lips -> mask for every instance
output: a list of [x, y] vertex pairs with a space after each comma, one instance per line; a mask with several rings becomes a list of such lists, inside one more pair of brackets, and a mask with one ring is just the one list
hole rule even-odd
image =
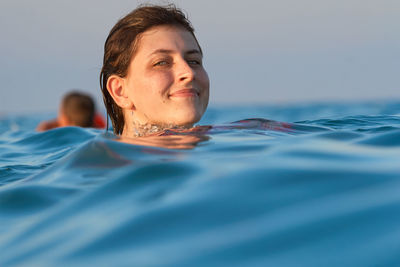
[[199, 93], [194, 89], [182, 89], [177, 91], [176, 91], [170, 94], [169, 96], [172, 97], [188, 97], [199, 96]]

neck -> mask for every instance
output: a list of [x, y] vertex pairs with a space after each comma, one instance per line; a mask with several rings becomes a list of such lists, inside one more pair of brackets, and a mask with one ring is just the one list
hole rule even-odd
[[135, 121], [127, 123], [125, 121], [125, 126], [123, 132], [122, 131], [122, 136], [127, 137], [140, 137], [152, 135], [159, 133], [161, 134], [162, 133], [166, 130], [171, 129], [187, 129], [192, 127], [192, 125], [178, 126], [179, 125], [167, 124], [159, 124], [145, 123], [143, 124], [136, 121]]

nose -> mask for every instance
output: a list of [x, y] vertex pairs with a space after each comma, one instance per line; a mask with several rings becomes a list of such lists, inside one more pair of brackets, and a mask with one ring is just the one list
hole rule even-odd
[[183, 60], [179, 60], [178, 64], [176, 64], [176, 70], [177, 76], [176, 76], [179, 82], [190, 82], [194, 80], [195, 76], [195, 72], [191, 66], [190, 66], [186, 60], [182, 59]]

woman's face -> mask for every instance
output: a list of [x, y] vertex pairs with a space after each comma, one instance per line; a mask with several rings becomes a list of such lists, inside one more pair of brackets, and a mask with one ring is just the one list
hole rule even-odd
[[171, 125], [189, 126], [200, 120], [207, 107], [209, 98], [209, 78], [202, 64], [202, 55], [195, 39], [191, 33], [183, 28], [170, 26], [157, 26], [143, 33], [138, 44], [137, 50], [130, 63], [127, 75], [124, 80], [127, 96], [133, 105], [133, 113], [129, 110], [125, 110], [126, 126], [133, 120], [142, 124], [146, 123], [162, 125]]

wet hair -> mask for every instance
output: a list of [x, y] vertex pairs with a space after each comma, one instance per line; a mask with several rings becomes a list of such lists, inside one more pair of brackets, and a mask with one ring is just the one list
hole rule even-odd
[[92, 98], [88, 95], [77, 91], [73, 91], [65, 95], [62, 101], [61, 106], [63, 114], [65, 115], [71, 125], [83, 127], [93, 127], [93, 121], [95, 113], [95, 104]]
[[[104, 47], [104, 53], [103, 64], [100, 75], [100, 86], [102, 91], [104, 103], [108, 114], [111, 120], [115, 134], [121, 134], [124, 127], [125, 121], [122, 108], [117, 105], [107, 90], [107, 81], [111, 75], [117, 75], [121, 77], [126, 77], [130, 62], [137, 50], [138, 44], [140, 40], [141, 34], [153, 27], [165, 25], [169, 25], [178, 27], [182, 27], [191, 33], [197, 42], [192, 25], [182, 11], [171, 4], [166, 6], [150, 5], [142, 5], [135, 9], [117, 22], [110, 32], [106, 40]], [[201, 49], [199, 44], [200, 53]]]

